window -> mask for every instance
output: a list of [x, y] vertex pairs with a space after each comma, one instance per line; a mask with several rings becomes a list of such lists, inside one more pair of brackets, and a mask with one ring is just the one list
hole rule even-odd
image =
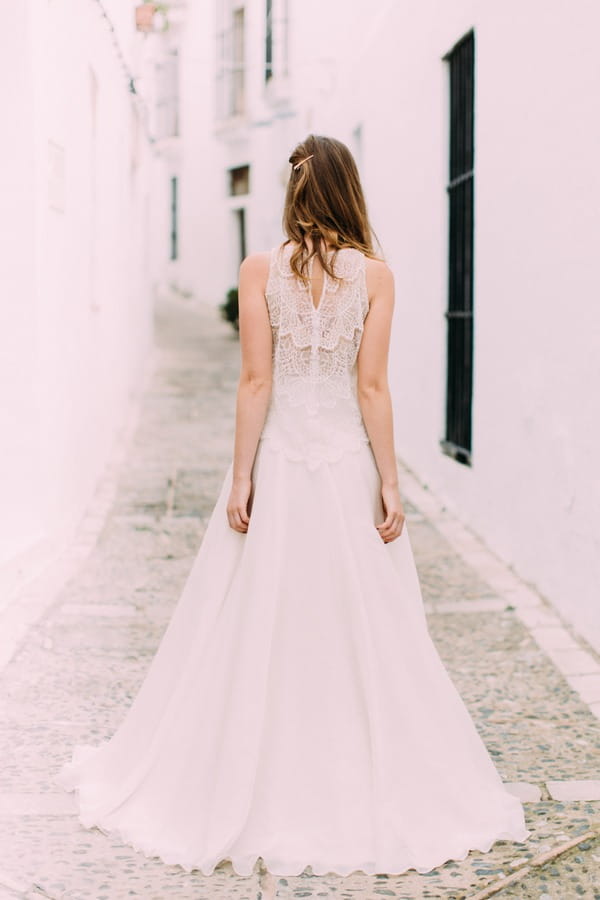
[[271, 78], [273, 74], [273, 0], [266, 0], [266, 23], [265, 46], [265, 81], [268, 82]]
[[229, 170], [229, 192], [231, 196], [235, 196], [247, 194], [249, 193], [249, 189], [250, 167], [247, 165], [238, 167]]
[[230, 110], [232, 114], [240, 114], [244, 112], [244, 8], [234, 9], [233, 16], [232, 67], [231, 96], [231, 103]]
[[473, 354], [473, 260], [474, 160], [474, 36], [472, 31], [458, 43], [446, 58], [449, 66], [450, 106], [448, 209], [449, 235], [447, 331], [446, 434], [441, 443], [443, 450], [459, 462], [471, 465]]
[[216, 116], [220, 118], [243, 114], [245, 109], [245, 10], [238, 0], [217, 0], [216, 16], [218, 25], [217, 40], [216, 101]]
[[170, 244], [170, 259], [175, 261], [178, 257], [178, 178], [174, 175], [171, 179], [171, 221]]
[[287, 83], [288, 71], [288, 0], [263, 0], [265, 13], [264, 52], [264, 79], [268, 97], [272, 100], [278, 101], [287, 97], [289, 87]]
[[244, 208], [240, 208], [234, 211], [237, 226], [239, 259], [240, 263], [244, 260], [247, 254], [246, 235], [246, 214]]

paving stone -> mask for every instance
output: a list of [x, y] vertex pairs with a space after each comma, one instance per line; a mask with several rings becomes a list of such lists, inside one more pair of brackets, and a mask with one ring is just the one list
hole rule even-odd
[[62, 614], [73, 615], [86, 615], [110, 617], [126, 617], [136, 614], [136, 607], [132, 605], [122, 604], [123, 605], [105, 604], [88, 604], [66, 603], [62, 605], [60, 610]]
[[555, 649], [580, 649], [579, 645], [573, 637], [566, 629], [560, 626], [539, 626], [531, 629], [531, 633], [535, 640], [542, 648], [550, 650]]
[[524, 586], [510, 587], [502, 591], [502, 595], [519, 610], [533, 609], [541, 605], [541, 601], [540, 596], [530, 589]]
[[515, 782], [513, 783], [507, 783], [506, 787], [508, 791], [516, 796], [523, 802], [539, 802], [542, 798], [540, 789], [537, 785], [526, 782]]
[[425, 608], [427, 612], [439, 614], [442, 613], [465, 612], [498, 611], [505, 610], [507, 605], [505, 599], [494, 597], [480, 599], [451, 601], [447, 602], [442, 601], [433, 603], [429, 601], [425, 601]]
[[553, 799], [561, 801], [593, 801], [600, 800], [600, 780], [571, 780], [566, 782], [558, 781], [547, 781], [546, 784], [549, 794]]
[[590, 709], [572, 689], [544, 652], [533, 640], [513, 610], [500, 613], [456, 613], [429, 616], [430, 631], [447, 668], [470, 712], [504, 780], [511, 782], [525, 781], [541, 785], [550, 775], [557, 780], [597, 777], [600, 754], [600, 730]]
[[567, 680], [573, 689], [577, 691], [585, 702], [591, 704], [600, 703], [600, 674], [594, 673], [585, 675], [576, 675], [568, 676]]
[[567, 675], [596, 674], [600, 674], [600, 663], [589, 653], [581, 649], [558, 649], [547, 647], [546, 649], [549, 655], [560, 670]]
[[600, 719], [600, 703], [592, 703], [589, 705], [591, 711], [595, 716], [598, 719]]

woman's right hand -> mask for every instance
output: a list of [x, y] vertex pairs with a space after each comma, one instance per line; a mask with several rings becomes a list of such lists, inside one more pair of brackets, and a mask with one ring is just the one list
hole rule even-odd
[[249, 512], [252, 489], [252, 482], [250, 478], [242, 478], [238, 479], [234, 478], [232, 484], [230, 494], [227, 505], [227, 516], [230, 527], [234, 530], [241, 533], [247, 533], [249, 525]]
[[398, 538], [401, 534], [405, 520], [405, 516], [398, 486], [384, 485], [381, 490], [382, 501], [385, 518], [381, 524], [376, 525], [378, 531], [384, 543], [388, 543]]

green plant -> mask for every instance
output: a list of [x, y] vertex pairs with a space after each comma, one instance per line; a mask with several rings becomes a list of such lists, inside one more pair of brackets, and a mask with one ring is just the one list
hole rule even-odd
[[239, 331], [239, 315], [238, 292], [238, 288], [234, 287], [227, 292], [225, 302], [219, 306], [222, 316], [225, 320], [230, 322], [236, 331]]

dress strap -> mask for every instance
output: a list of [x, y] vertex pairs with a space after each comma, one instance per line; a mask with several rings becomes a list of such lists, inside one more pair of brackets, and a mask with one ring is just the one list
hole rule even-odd
[[281, 247], [280, 245], [272, 248], [270, 252], [269, 267], [266, 289], [266, 293], [272, 292], [277, 282], [277, 277], [279, 273], [279, 254]]

